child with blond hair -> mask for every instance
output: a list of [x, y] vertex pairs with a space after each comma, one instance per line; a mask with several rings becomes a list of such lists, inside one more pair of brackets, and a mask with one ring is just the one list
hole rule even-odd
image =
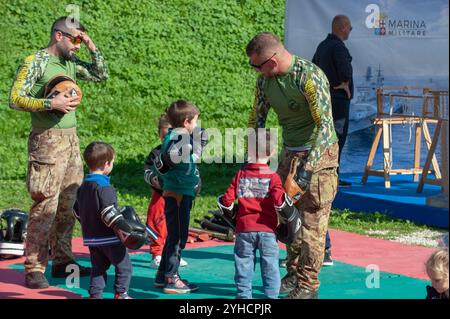
[[427, 295], [426, 299], [449, 299], [449, 253], [448, 248], [444, 248], [437, 251], [432, 254], [426, 263], [426, 270], [433, 286], [427, 286]]

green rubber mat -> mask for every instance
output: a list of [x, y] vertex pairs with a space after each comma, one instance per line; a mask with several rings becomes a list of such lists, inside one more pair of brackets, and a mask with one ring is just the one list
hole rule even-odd
[[[183, 251], [183, 258], [189, 263], [187, 267], [180, 268], [180, 275], [191, 282], [200, 286], [197, 292], [189, 294], [173, 295], [164, 294], [162, 290], [153, 287], [156, 270], [148, 267], [151, 257], [149, 253], [135, 254], [131, 255], [133, 267], [133, 273], [129, 293], [131, 297], [138, 299], [193, 299], [216, 298], [235, 298], [233, 245], [228, 245], [203, 248], [187, 249]], [[423, 299], [425, 295], [425, 288], [427, 281], [390, 273], [380, 272], [379, 276], [378, 287], [370, 288], [366, 287], [366, 279], [372, 274], [367, 272], [365, 268], [355, 266], [335, 261], [334, 266], [322, 268], [320, 276], [321, 286], [319, 290], [319, 298], [325, 299]], [[51, 277], [50, 272], [51, 267], [47, 267], [46, 276], [49, 280], [50, 285], [69, 290], [84, 297], [88, 297], [89, 278], [80, 278], [79, 287], [66, 286], [66, 279], [55, 279]], [[258, 260], [253, 281], [253, 298], [264, 298], [260, 268]], [[108, 281], [104, 293], [104, 298], [113, 298], [114, 269], [112, 266], [108, 272]], [[90, 266], [90, 260], [84, 258], [77, 261], [84, 266]], [[10, 267], [23, 272], [23, 264], [17, 264]], [[284, 259], [287, 253], [281, 250], [279, 258]], [[281, 271], [281, 277], [286, 274], [284, 267]], [[374, 283], [370, 279], [368, 283]]]

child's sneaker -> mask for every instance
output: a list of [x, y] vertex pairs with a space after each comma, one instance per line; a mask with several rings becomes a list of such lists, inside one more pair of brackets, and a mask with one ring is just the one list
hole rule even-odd
[[161, 255], [158, 255], [154, 257], [150, 263], [150, 268], [154, 269], [158, 269], [161, 261]]
[[115, 293], [114, 298], [115, 299], [134, 299], [130, 297], [127, 292], [123, 292], [125, 293]]
[[323, 263], [323, 266], [333, 266], [334, 263], [332, 258], [331, 255], [331, 251], [332, 250], [329, 249], [325, 250], [325, 251]]
[[184, 267], [188, 265], [188, 263], [182, 258], [180, 258], [180, 265], [178, 266], [183, 267]]
[[163, 288], [165, 285], [165, 281], [164, 272], [157, 272], [156, 275], [154, 282], [154, 287], [157, 288]]
[[165, 286], [164, 287], [164, 293], [171, 294], [181, 294], [193, 292], [197, 290], [198, 290], [198, 286], [189, 283], [185, 280], [183, 280], [177, 275], [173, 275], [175, 276], [169, 277], [167, 278], [167, 282]]
[[198, 290], [200, 288], [196, 285], [191, 283], [190, 284], [188, 280], [184, 279], [181, 280], [191, 289], [191, 292], [194, 292]]

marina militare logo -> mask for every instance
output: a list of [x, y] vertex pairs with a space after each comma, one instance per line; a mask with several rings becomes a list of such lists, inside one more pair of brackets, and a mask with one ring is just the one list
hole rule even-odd
[[410, 37], [424, 37], [426, 34], [426, 24], [424, 20], [397, 18], [389, 18], [386, 12], [381, 12], [379, 6], [375, 4], [370, 4], [365, 7], [365, 12], [369, 14], [365, 21], [366, 28], [373, 29], [376, 36], [387, 36]]

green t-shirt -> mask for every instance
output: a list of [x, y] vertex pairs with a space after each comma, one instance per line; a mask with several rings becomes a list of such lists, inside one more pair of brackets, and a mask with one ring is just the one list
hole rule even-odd
[[30, 112], [32, 121], [32, 126], [36, 128], [72, 128], [76, 126], [76, 119], [75, 110], [65, 114], [51, 109], [51, 99], [47, 99], [43, 96], [46, 84], [52, 78], [57, 75], [63, 75], [68, 76], [75, 80], [93, 81], [97, 82], [106, 80], [108, 77], [108, 68], [102, 55], [98, 49], [90, 52], [91, 58], [91, 63], [81, 60], [74, 55], [69, 61], [63, 59], [49, 54], [44, 48], [25, 58], [18, 68], [15, 77], [10, 93], [9, 100], [9, 106], [13, 109]]
[[254, 104], [249, 119], [249, 128], [261, 128], [265, 126], [269, 110], [273, 108], [279, 119], [279, 123], [282, 129], [283, 143], [289, 147], [299, 147], [306, 146], [310, 149], [306, 164], [314, 168], [320, 161], [325, 151], [333, 144], [337, 142], [337, 138], [333, 123], [332, 108], [328, 79], [322, 70], [311, 62], [293, 55], [290, 67], [285, 74], [273, 77], [259, 76], [257, 81]]
[[306, 146], [312, 146], [317, 136], [317, 128], [312, 117], [310, 108], [304, 95], [301, 94], [294, 78], [293, 68], [296, 60], [294, 56], [289, 70], [284, 75], [266, 78], [265, 84], [263, 89], [266, 99], [278, 116], [279, 123], [282, 128], [282, 135], [284, 144], [289, 147]]
[[[74, 62], [66, 60], [60, 57], [50, 56], [49, 60], [42, 77], [38, 79], [32, 88], [30, 94], [31, 97], [40, 98], [44, 98], [44, 92], [46, 84], [54, 77], [58, 75], [65, 75], [70, 77], [76, 81], [76, 66]], [[58, 111], [48, 111], [46, 112], [32, 112], [31, 115], [32, 127], [37, 128], [72, 128], [77, 126], [75, 110], [66, 114]]]

